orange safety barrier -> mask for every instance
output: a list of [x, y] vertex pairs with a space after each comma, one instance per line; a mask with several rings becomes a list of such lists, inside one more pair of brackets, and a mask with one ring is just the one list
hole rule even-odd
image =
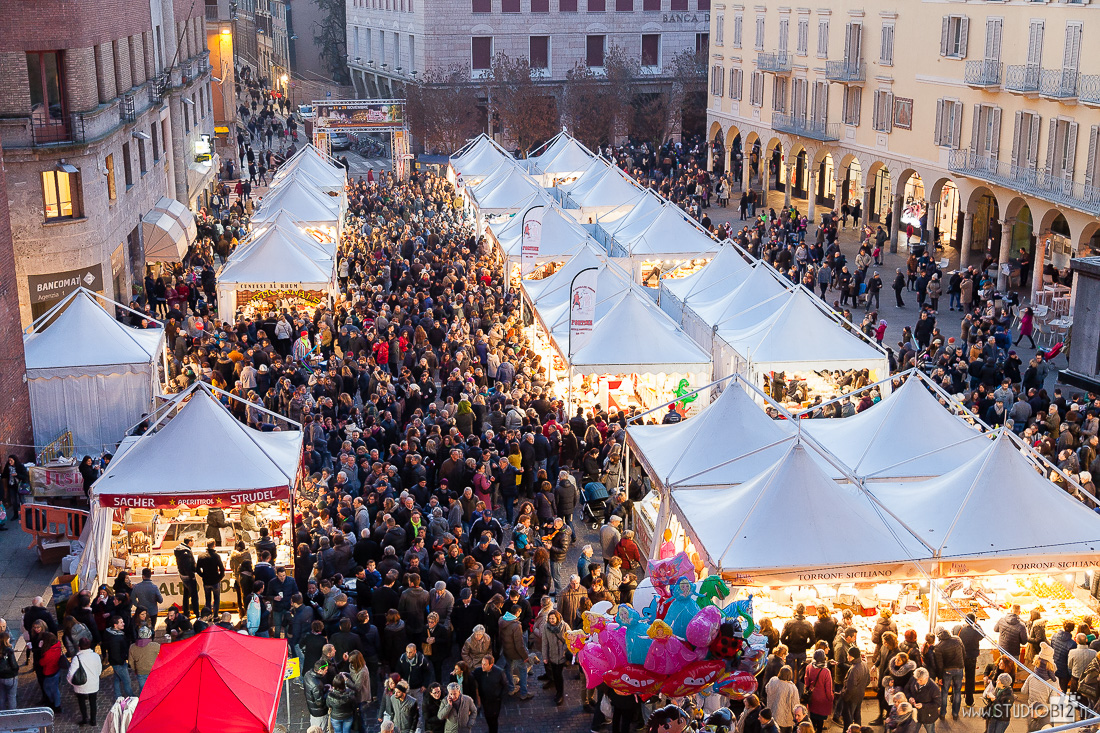
[[75, 540], [79, 538], [90, 516], [90, 511], [42, 504], [25, 504], [20, 507], [21, 513], [21, 526], [24, 532], [32, 535], [33, 539], [28, 547], [34, 547], [41, 538]]

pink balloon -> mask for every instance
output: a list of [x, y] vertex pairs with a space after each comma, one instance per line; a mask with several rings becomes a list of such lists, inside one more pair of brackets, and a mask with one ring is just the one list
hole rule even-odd
[[587, 689], [594, 689], [602, 682], [606, 673], [616, 666], [613, 663], [611, 655], [607, 649], [595, 643], [589, 643], [578, 653], [578, 661], [585, 673]]
[[600, 637], [599, 644], [609, 652], [612, 663], [610, 668], [622, 667], [628, 664], [626, 645], [626, 628], [621, 626], [611, 630], [606, 630], [600, 633]]
[[695, 647], [708, 647], [717, 635], [722, 618], [720, 610], [714, 606], [707, 606], [698, 612], [688, 624], [685, 635], [686, 640]]
[[663, 676], [671, 675], [677, 672], [687, 665], [697, 660], [697, 656], [694, 650], [675, 637], [669, 637], [661, 639], [655, 639], [650, 646], [644, 665], [645, 669]]

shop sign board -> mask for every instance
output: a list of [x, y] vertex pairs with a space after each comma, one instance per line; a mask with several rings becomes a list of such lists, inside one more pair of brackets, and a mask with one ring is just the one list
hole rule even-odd
[[148, 509], [163, 508], [196, 507], [201, 506], [223, 508], [261, 502], [271, 502], [290, 499], [289, 485], [268, 488], [245, 490], [234, 490], [222, 492], [181, 496], [171, 496], [151, 494], [141, 495], [98, 494], [98, 499], [101, 506], [113, 508], [141, 508]]
[[28, 275], [28, 285], [31, 303], [36, 304], [56, 301], [80, 287], [93, 291], [103, 291], [102, 265], [96, 264], [89, 267], [42, 275]]
[[77, 466], [64, 466], [44, 467], [34, 466], [29, 469], [29, 474], [32, 493], [35, 497], [60, 497], [64, 498], [83, 497], [83, 478]]

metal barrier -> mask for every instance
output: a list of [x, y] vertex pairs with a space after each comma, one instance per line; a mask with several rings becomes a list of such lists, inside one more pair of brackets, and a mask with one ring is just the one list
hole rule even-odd
[[43, 504], [25, 504], [20, 507], [21, 514], [20, 521], [23, 531], [35, 537], [30, 546], [33, 547], [40, 537], [55, 539], [75, 540], [79, 538], [90, 516], [90, 512], [86, 510], [74, 509]]
[[42, 449], [36, 456], [36, 465], [43, 466], [54, 462], [60, 457], [72, 459], [74, 452], [74, 441], [71, 431], [66, 430]]

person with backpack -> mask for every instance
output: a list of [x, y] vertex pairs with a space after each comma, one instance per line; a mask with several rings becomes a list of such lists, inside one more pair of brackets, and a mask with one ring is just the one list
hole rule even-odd
[[19, 665], [11, 641], [11, 636], [9, 632], [3, 630], [0, 634], [0, 711], [17, 709], [17, 698]]
[[[97, 702], [102, 671], [102, 658], [92, 647], [90, 639], [82, 638], [78, 643], [79, 651], [71, 661], [67, 675], [67, 679], [71, 684], [76, 695], [81, 715], [80, 725], [97, 726]], [[0, 660], [0, 675], [2, 675], [3, 664]]]

